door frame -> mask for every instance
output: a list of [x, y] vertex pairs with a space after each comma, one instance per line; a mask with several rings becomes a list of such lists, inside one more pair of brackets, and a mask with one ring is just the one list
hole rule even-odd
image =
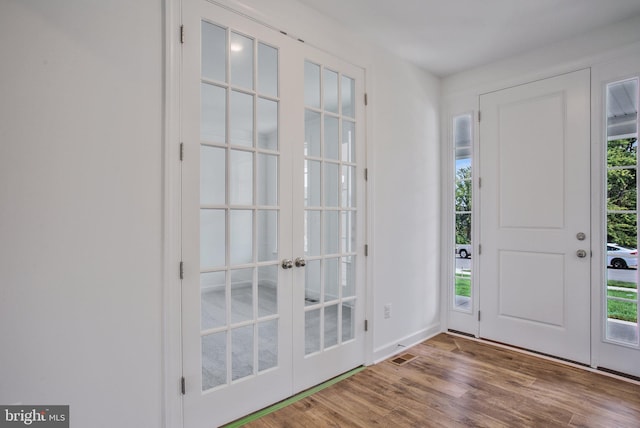
[[[562, 56], [556, 63], [544, 62], [537, 66], [529, 57], [516, 70], [501, 74], [499, 78], [493, 79], [481, 73], [486, 80], [466, 81], [467, 86], [461, 90], [443, 94], [443, 103], [441, 111], [442, 147], [441, 159], [444, 166], [442, 170], [442, 203], [441, 214], [443, 221], [441, 249], [443, 255], [453, 254], [454, 225], [452, 220], [453, 200], [451, 193], [453, 182], [451, 120], [456, 115], [472, 111], [477, 112], [480, 94], [502, 89], [574, 71], [583, 68], [591, 68], [591, 186], [592, 190], [591, 213], [591, 230], [593, 255], [591, 265], [591, 365], [594, 369], [602, 365], [602, 359], [605, 354], [599, 348], [602, 341], [602, 326], [601, 318], [603, 301], [601, 287], [604, 276], [604, 269], [600, 262], [606, 256], [598, 244], [604, 240], [603, 199], [602, 140], [604, 133], [602, 113], [605, 108], [603, 83], [627, 78], [639, 70], [627, 64], [640, 55], [640, 42], [609, 50], [602, 50], [594, 55], [566, 59]], [[477, 312], [469, 314], [459, 312], [454, 314], [450, 304], [452, 286], [451, 279], [454, 273], [453, 260], [445, 257], [441, 267], [441, 319], [443, 330], [452, 329], [478, 336]], [[479, 170], [477, 131], [474, 135], [474, 172]], [[474, 210], [473, 221], [477, 225], [482, 214]], [[474, 274], [477, 275], [477, 266], [474, 262]], [[473, 205], [479, 204], [476, 196]]]
[[180, 100], [181, 70], [181, 48], [180, 27], [182, 20], [181, 1], [171, 0], [163, 0], [164, 20], [163, 38], [164, 44], [163, 66], [165, 70], [163, 86], [163, 147], [162, 162], [163, 224], [162, 228], [163, 242], [162, 295], [162, 389], [161, 398], [163, 405], [162, 423], [164, 427], [183, 427], [183, 396], [181, 392], [182, 362], [182, 335], [181, 322], [182, 318], [180, 269], [181, 251], [181, 175], [180, 152], [181, 104]]
[[[163, 43], [163, 66], [164, 70], [162, 117], [162, 193], [163, 197], [162, 212], [162, 269], [161, 276], [162, 302], [161, 391], [158, 397], [163, 404], [162, 427], [183, 427], [183, 398], [181, 380], [183, 367], [182, 354], [182, 304], [180, 272], [181, 248], [181, 198], [182, 176], [180, 159], [181, 107], [182, 15], [182, 0], [162, 0], [164, 19], [162, 31]], [[370, 173], [364, 185], [363, 205], [365, 224], [363, 241], [369, 245], [369, 256], [364, 259], [364, 310], [366, 319], [373, 320], [373, 266], [369, 261], [373, 255], [373, 199], [371, 190], [376, 180]], [[256, 10], [239, 10], [242, 5], [230, 0], [208, 0], [215, 4], [275, 30], [271, 21], [281, 19]], [[367, 168], [371, 154], [369, 147], [372, 130], [371, 109], [364, 108], [364, 134], [361, 138], [364, 149], [363, 167]], [[373, 323], [369, 321], [369, 329], [364, 336], [364, 364], [369, 365], [374, 361], [373, 342]], [[369, 68], [345, 56], [335, 55], [339, 59], [352, 63], [364, 71], [364, 93], [370, 92]], [[312, 46], [324, 50], [321, 46], [308, 43]], [[188, 41], [188, 33], [183, 36]]]

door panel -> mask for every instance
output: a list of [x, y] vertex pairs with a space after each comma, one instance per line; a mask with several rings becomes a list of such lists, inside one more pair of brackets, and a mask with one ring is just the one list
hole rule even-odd
[[281, 118], [293, 113], [293, 102], [280, 96], [288, 88], [280, 86], [289, 80], [292, 40], [204, 1], [185, 1], [184, 6], [184, 25], [190, 41], [183, 45], [183, 74], [182, 87], [184, 159], [182, 165], [182, 248], [185, 275], [182, 285], [183, 371], [185, 380], [184, 427], [217, 426], [291, 395], [292, 387], [291, 321], [292, 313], [292, 274], [280, 268], [280, 260], [291, 253], [292, 229], [291, 153], [282, 143], [294, 139], [292, 131], [281, 125]]
[[305, 49], [304, 74], [304, 114], [304, 144], [298, 144], [293, 177], [304, 177], [294, 194], [294, 216], [304, 222], [295, 224], [295, 235], [304, 239], [294, 239], [294, 254], [304, 254], [306, 265], [303, 270], [294, 273], [294, 305], [298, 310], [294, 311], [294, 337], [305, 339], [294, 343], [294, 390], [300, 391], [338, 374], [350, 370], [364, 361], [364, 221], [364, 184], [363, 103], [356, 103], [355, 94], [364, 94], [364, 77], [362, 69], [313, 49]]
[[[590, 363], [590, 219], [589, 70], [584, 70], [480, 96], [481, 97], [480, 149], [481, 205], [480, 307], [481, 311], [480, 336], [584, 363]], [[586, 233], [586, 239], [581, 241], [575, 237], [580, 232]], [[585, 257], [578, 257], [577, 250], [585, 250]]]

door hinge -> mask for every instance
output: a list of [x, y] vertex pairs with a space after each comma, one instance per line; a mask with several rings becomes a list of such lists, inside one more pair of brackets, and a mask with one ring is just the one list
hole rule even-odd
[[478, 122], [482, 121], [481, 120], [481, 113], [482, 112], [478, 111]]
[[368, 95], [366, 92], [364, 95], [364, 103], [366, 107], [368, 104]]
[[478, 314], [478, 322], [480, 322], [481, 318], [481, 313], [479, 309]]
[[364, 249], [364, 255], [367, 256], [368, 256], [369, 250], [368, 244], [365, 244]]
[[365, 181], [368, 181], [368, 168], [365, 168], [364, 171], [364, 177]]
[[181, 391], [182, 395], [185, 395], [186, 393], [186, 384], [185, 377], [181, 377]]
[[479, 177], [478, 180], [478, 187], [481, 188], [482, 184], [481, 177]]
[[179, 276], [181, 280], [184, 279], [184, 265], [183, 261], [180, 261], [179, 266]]
[[184, 157], [184, 143], [181, 142], [180, 144], [179, 151], [179, 157], [180, 161], [183, 161]]
[[368, 320], [365, 320], [364, 323], [364, 329], [366, 333], [368, 330]]
[[478, 246], [478, 255], [481, 255], [482, 252], [482, 248], [480, 243]]
[[184, 45], [185, 39], [184, 25], [181, 25], [180, 28], [180, 43]]

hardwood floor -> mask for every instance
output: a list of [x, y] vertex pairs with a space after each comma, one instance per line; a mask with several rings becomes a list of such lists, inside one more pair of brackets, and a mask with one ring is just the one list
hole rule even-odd
[[408, 350], [418, 357], [400, 366], [392, 363], [391, 359], [366, 369], [334, 385], [247, 425], [248, 428], [317, 427], [528, 427], [640, 427], [640, 385], [616, 379], [570, 366], [448, 334], [441, 334]]

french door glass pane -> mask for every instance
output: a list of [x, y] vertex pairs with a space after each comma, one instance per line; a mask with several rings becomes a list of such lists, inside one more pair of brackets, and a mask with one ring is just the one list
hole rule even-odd
[[346, 76], [342, 76], [342, 84], [341, 88], [342, 96], [342, 114], [347, 117], [354, 118], [355, 116], [355, 80]]
[[316, 157], [321, 157], [321, 136], [320, 119], [321, 113], [306, 109], [305, 112], [305, 144], [304, 148], [305, 156]]
[[324, 312], [324, 347], [326, 348], [334, 346], [338, 344], [338, 321], [339, 323], [338, 304], [333, 304], [335, 305], [326, 306]]
[[226, 192], [226, 150], [223, 148], [212, 147], [201, 145], [201, 166], [200, 187], [201, 205], [221, 205], [225, 204]]
[[343, 298], [355, 297], [356, 289], [356, 274], [355, 276], [356, 268], [356, 263], [355, 265], [356, 257], [354, 256], [349, 256], [345, 257], [342, 257], [341, 277], [342, 293]]
[[338, 160], [339, 152], [339, 122], [338, 118], [329, 116], [325, 116], [324, 129], [324, 147], [325, 151], [324, 156], [327, 159]]
[[230, 159], [230, 205], [252, 205], [253, 201], [253, 153], [244, 151], [235, 150], [231, 150]]
[[639, 315], [638, 294], [638, 256], [637, 252], [638, 236], [637, 196], [638, 192], [637, 176], [638, 96], [639, 91], [637, 78], [612, 83], [607, 86], [607, 126], [606, 165], [607, 169], [606, 186], [607, 191], [606, 218], [607, 241], [606, 246], [606, 279], [603, 289], [603, 294], [607, 303], [605, 319], [607, 340], [636, 346], [640, 345], [638, 319]]
[[265, 317], [278, 314], [277, 288], [278, 274], [278, 265], [270, 265], [268, 266], [259, 266], [258, 271], [258, 317]]
[[323, 254], [335, 254], [339, 252], [339, 211], [324, 211], [324, 222], [323, 226], [324, 232], [324, 241]]
[[231, 323], [238, 323], [253, 319], [253, 268], [232, 270], [230, 274], [231, 284]]
[[218, 81], [222, 82], [226, 82], [226, 59], [227, 37], [226, 29], [205, 21], [202, 21], [202, 43], [201, 47], [202, 51], [202, 77], [205, 79]]
[[338, 93], [338, 73], [332, 71], [324, 68], [324, 80], [323, 84], [324, 92], [323, 96], [324, 110], [328, 112], [334, 113], [338, 113], [339, 104], [338, 101], [339, 100]]
[[230, 102], [230, 141], [232, 145], [252, 147], [253, 143], [253, 125], [254, 121], [253, 114], [254, 110], [253, 103], [253, 96], [239, 91], [232, 91]]
[[204, 336], [201, 340], [202, 344], [202, 390], [204, 391], [227, 383], [227, 335], [224, 330], [223, 332], [216, 333]]
[[339, 203], [339, 165], [334, 163], [325, 162], [324, 165], [324, 205], [328, 207], [337, 207]]
[[225, 210], [201, 209], [200, 230], [201, 235], [200, 244], [201, 266], [204, 269], [219, 267], [225, 265], [225, 238], [226, 234], [225, 215]]
[[355, 207], [355, 167], [346, 165], [342, 167], [341, 194], [342, 192], [342, 207]]
[[356, 244], [355, 240], [356, 234], [356, 213], [352, 211], [344, 211], [341, 213], [342, 219], [342, 223], [341, 228], [342, 232], [341, 243], [341, 253], [348, 253], [355, 252], [356, 248]]
[[339, 258], [329, 258], [324, 260], [324, 302], [333, 301], [339, 298]]
[[321, 255], [321, 215], [322, 211], [316, 210], [305, 210], [305, 256], [317, 256]]
[[258, 43], [258, 91], [262, 94], [272, 97], [278, 97], [278, 50], [275, 48], [262, 43]]
[[274, 210], [259, 210], [257, 213], [257, 240], [258, 262], [272, 261], [277, 261], [278, 251], [278, 235], [279, 231], [278, 224], [278, 212]]
[[356, 300], [350, 300], [352, 301], [347, 301], [342, 304], [342, 341], [345, 342], [351, 340], [355, 337], [355, 319], [354, 315], [355, 311], [354, 305]]
[[321, 260], [312, 260], [307, 262], [305, 269], [305, 306], [314, 305], [320, 302], [321, 292]]
[[226, 90], [222, 87], [205, 83], [201, 83], [201, 137], [203, 141], [225, 144], [226, 140]]
[[320, 66], [307, 61], [305, 63], [304, 77], [305, 85], [304, 95], [305, 101], [305, 105], [316, 109], [320, 109]]
[[313, 309], [305, 312], [305, 354], [307, 355], [321, 350], [320, 336], [321, 332], [320, 330], [321, 322], [320, 317], [321, 313], [321, 309]]
[[278, 155], [258, 154], [258, 178], [256, 184], [257, 200], [257, 204], [261, 206], [274, 206], [278, 204]]
[[258, 323], [258, 370], [261, 371], [267, 370], [277, 366], [277, 358], [278, 352], [277, 348], [278, 340], [278, 319], [274, 319], [269, 321]]
[[259, 149], [272, 150], [278, 150], [278, 102], [262, 98], [258, 98], [257, 109], [257, 123], [258, 145]]
[[320, 179], [321, 161], [305, 160], [305, 176], [304, 180], [305, 192], [305, 206], [312, 207], [319, 207], [321, 204], [321, 186]]
[[253, 262], [253, 211], [249, 210], [230, 210], [230, 264], [233, 265], [247, 264]]
[[243, 88], [254, 89], [254, 50], [253, 39], [247, 37], [236, 33], [231, 34], [230, 52], [231, 74], [231, 84]]
[[232, 334], [232, 380], [236, 380], [253, 374], [253, 365], [254, 361], [253, 357], [254, 353], [254, 329], [253, 325], [236, 328], [231, 330]]
[[220, 271], [218, 272], [212, 272], [202, 273], [200, 277], [201, 291], [201, 329], [205, 330], [218, 327], [225, 325], [226, 321], [226, 272]]
[[345, 162], [356, 162], [355, 153], [355, 146], [356, 142], [355, 133], [355, 123], [351, 121], [347, 120], [342, 120], [342, 160]]

